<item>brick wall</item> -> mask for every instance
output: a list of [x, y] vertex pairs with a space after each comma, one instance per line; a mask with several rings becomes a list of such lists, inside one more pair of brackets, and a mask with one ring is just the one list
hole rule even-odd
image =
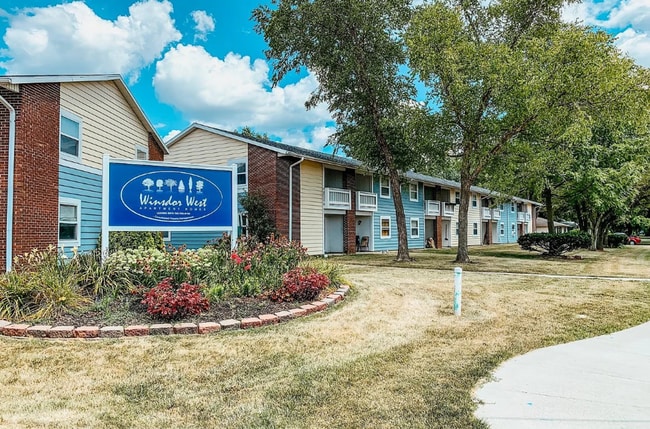
[[343, 188], [351, 190], [351, 210], [347, 210], [344, 219], [344, 235], [343, 239], [344, 243], [344, 252], [348, 254], [352, 254], [356, 253], [356, 174], [354, 169], [346, 169], [344, 179]]
[[[274, 223], [279, 234], [289, 237], [289, 167], [298, 160], [291, 157], [278, 157], [278, 153], [249, 144], [248, 149], [248, 186], [249, 192], [257, 192], [265, 198], [270, 216]], [[292, 240], [300, 240], [300, 166], [294, 166], [292, 176], [293, 185], [292, 190], [292, 222], [293, 226], [292, 235]]]
[[[27, 252], [34, 248], [44, 248], [51, 244], [56, 246], [58, 241], [58, 191], [60, 87], [58, 83], [21, 85], [19, 94], [4, 91], [0, 92], [16, 109], [16, 147], [15, 145], [13, 255]], [[6, 182], [8, 131], [8, 110], [3, 108], [2, 114], [0, 136], [2, 151], [0, 155], [0, 168], [2, 172], [2, 224], [6, 225]], [[6, 244], [4, 234], [1, 243]], [[2, 263], [6, 255], [3, 251]]]
[[151, 133], [148, 133], [148, 144], [149, 160], [154, 161], [164, 161], [164, 154], [163, 150], [159, 147]]

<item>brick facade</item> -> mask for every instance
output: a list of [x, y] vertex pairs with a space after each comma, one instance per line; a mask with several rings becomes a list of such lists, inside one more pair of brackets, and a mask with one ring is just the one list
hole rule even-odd
[[347, 189], [351, 190], [351, 210], [347, 210], [344, 219], [344, 224], [343, 231], [344, 235], [343, 239], [344, 243], [344, 252], [348, 254], [352, 254], [356, 253], [356, 174], [354, 169], [346, 169], [344, 177], [344, 181], [343, 185], [344, 189]]
[[[291, 157], [279, 157], [277, 153], [254, 145], [248, 145], [248, 187], [261, 195], [265, 198], [270, 217], [274, 223], [279, 234], [285, 236], [289, 236], [289, 167], [299, 159]], [[292, 193], [292, 206], [293, 210], [292, 219], [293, 228], [292, 233], [292, 240], [300, 240], [300, 170], [299, 165], [293, 167], [292, 180], [293, 184]]]
[[[35, 248], [44, 248], [58, 243], [58, 192], [60, 88], [58, 83], [20, 85], [20, 91], [16, 93], [0, 89], [0, 93], [16, 109], [16, 137], [15, 144], [13, 254], [21, 254]], [[2, 194], [0, 221], [2, 225], [6, 225], [6, 206], [8, 127], [9, 111], [3, 107], [0, 122], [0, 162]], [[0, 234], [2, 243], [6, 246], [5, 234]], [[7, 253], [2, 253], [3, 264]]]
[[154, 161], [164, 161], [164, 153], [163, 151], [156, 142], [152, 134], [150, 132], [148, 135], [148, 144], [149, 160]]

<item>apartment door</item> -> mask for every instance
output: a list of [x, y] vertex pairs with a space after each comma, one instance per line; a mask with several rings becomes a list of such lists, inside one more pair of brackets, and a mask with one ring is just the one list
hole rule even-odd
[[343, 226], [344, 224], [344, 215], [325, 215], [324, 229], [325, 237], [325, 253], [344, 253], [344, 242], [343, 238], [344, 230]]

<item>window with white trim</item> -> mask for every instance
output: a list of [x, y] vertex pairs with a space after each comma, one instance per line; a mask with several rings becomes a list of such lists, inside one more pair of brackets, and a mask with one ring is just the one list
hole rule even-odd
[[389, 182], [388, 177], [381, 176], [379, 180], [380, 190], [380, 197], [383, 198], [390, 198], [390, 186]]
[[514, 236], [516, 235], [516, 226], [513, 222], [513, 224], [511, 224], [511, 235]]
[[239, 213], [239, 236], [248, 236], [248, 213], [246, 212], [241, 212], [243, 213]]
[[455, 204], [460, 204], [461, 197], [461, 193], [457, 191], [455, 193]]
[[412, 183], [410, 184], [409, 185], [409, 193], [410, 201], [418, 201], [419, 199], [419, 193], [418, 184], [416, 183]]
[[515, 212], [515, 207], [514, 203], [512, 203], [510, 204], [511, 212], [515, 213], [513, 212]]
[[171, 231], [161, 231], [161, 235], [164, 242], [170, 242], [171, 240]]
[[478, 201], [477, 196], [478, 195], [474, 194], [472, 196], [472, 207], [478, 207]]
[[58, 235], [59, 247], [66, 246], [80, 246], [81, 207], [81, 201], [77, 199], [65, 198], [59, 198], [59, 231]]
[[410, 218], [410, 232], [411, 238], [419, 238], [419, 218]]
[[500, 223], [500, 235], [503, 236], [505, 235], [505, 225], [504, 223]]
[[148, 147], [146, 147], [142, 145], [136, 145], [135, 148], [135, 159], [140, 160], [149, 160], [149, 156]]
[[383, 215], [380, 219], [380, 236], [382, 239], [386, 239], [391, 238], [391, 218], [389, 217], [383, 217]]
[[81, 118], [67, 111], [61, 110], [60, 115], [60, 153], [62, 157], [76, 161], [81, 160], [82, 132], [82, 123]]
[[473, 236], [477, 236], [478, 234], [478, 223], [473, 223]]
[[504, 211], [504, 204], [499, 204], [499, 209], [500, 211]]
[[247, 159], [237, 159], [229, 161], [229, 165], [234, 165], [237, 167], [236, 174], [236, 182], [239, 190], [241, 191], [247, 189], [247, 175], [248, 171], [247, 166]]

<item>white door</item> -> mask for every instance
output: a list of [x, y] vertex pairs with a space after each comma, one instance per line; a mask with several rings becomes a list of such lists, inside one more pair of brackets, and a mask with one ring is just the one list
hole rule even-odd
[[324, 227], [325, 237], [325, 253], [343, 253], [344, 249], [343, 234], [343, 215], [325, 215], [325, 223]]

